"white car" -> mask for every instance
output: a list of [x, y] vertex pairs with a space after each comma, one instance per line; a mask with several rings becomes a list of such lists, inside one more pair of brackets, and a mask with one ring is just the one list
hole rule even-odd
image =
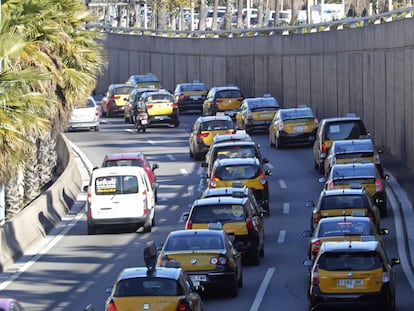
[[87, 100], [86, 104], [81, 106], [79, 105], [74, 106], [69, 122], [68, 126], [68, 130], [79, 129], [94, 129], [95, 131], [99, 131], [100, 119], [100, 113], [99, 108], [95, 100], [92, 96], [89, 96]]
[[142, 167], [120, 166], [95, 168], [92, 173], [89, 185], [84, 188], [87, 193], [86, 213], [87, 217], [87, 229], [89, 235], [96, 234], [97, 228], [101, 227], [116, 226], [121, 227], [130, 226], [137, 230], [143, 226], [143, 232], [150, 232], [154, 224], [155, 202], [155, 196], [146, 172]]

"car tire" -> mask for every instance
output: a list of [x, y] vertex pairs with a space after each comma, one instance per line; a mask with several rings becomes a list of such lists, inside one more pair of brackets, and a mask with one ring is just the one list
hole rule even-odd
[[259, 252], [259, 257], [262, 258], [263, 258], [265, 254], [264, 247], [265, 246], [262, 246]]
[[282, 149], [282, 145], [281, 140], [279, 137], [275, 137], [275, 148], [279, 150]]
[[143, 226], [143, 232], [146, 233], [150, 233], [152, 230], [152, 220], [148, 219]]
[[275, 145], [272, 141], [269, 135], [269, 146], [271, 147], [275, 147]]
[[87, 228], [87, 234], [90, 235], [95, 235], [96, 233], [96, 227], [92, 225], [89, 225], [88, 223]]
[[325, 170], [324, 167], [323, 163], [321, 164], [320, 162], [318, 165], [318, 171], [319, 173], [324, 175]]
[[189, 152], [190, 158], [193, 159], [194, 158], [194, 154], [191, 150], [191, 149], [190, 147]]
[[257, 244], [254, 244], [252, 248], [251, 252], [249, 252], [248, 259], [249, 264], [255, 266], [259, 265], [259, 260], [260, 262], [259, 255], [259, 251], [257, 247]]
[[173, 126], [176, 127], [174, 128], [179, 127], [179, 122], [178, 121], [173, 124]]
[[202, 155], [198, 153], [194, 153], [194, 159], [197, 161], [201, 161], [202, 159]]
[[238, 287], [241, 288], [243, 287], [243, 273], [241, 273], [239, 280], [237, 282]]
[[229, 292], [231, 297], [237, 297], [238, 295], [238, 288], [239, 288], [238, 284], [238, 280], [234, 280], [234, 282], [233, 286]]
[[95, 132], [98, 132], [100, 130], [99, 126], [95, 126], [94, 129]]

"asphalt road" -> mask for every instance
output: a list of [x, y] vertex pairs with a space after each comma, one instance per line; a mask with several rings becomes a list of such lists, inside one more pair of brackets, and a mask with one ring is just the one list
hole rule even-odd
[[[88, 236], [86, 232], [86, 218], [83, 212], [85, 194], [81, 195], [68, 216], [47, 238], [37, 245], [20, 261], [9, 270], [0, 275], [0, 295], [17, 297], [28, 310], [81, 310], [91, 302], [97, 310], [103, 310], [106, 296], [105, 289], [112, 285], [119, 271], [126, 267], [143, 265], [142, 251], [146, 241], [153, 240], [160, 245], [170, 231], [183, 228], [181, 216], [206, 187], [205, 172], [200, 163], [190, 159], [188, 151], [188, 134], [196, 115], [186, 114], [181, 117], [180, 128], [149, 128], [146, 133], [136, 133], [132, 126], [117, 118], [104, 119], [100, 132], [90, 132], [84, 131], [67, 133], [68, 138], [72, 141], [86, 158], [88, 166], [99, 166], [105, 153], [140, 150], [144, 152], [152, 162], [160, 164], [157, 174], [160, 185], [155, 227], [151, 233], [118, 232], [109, 230], [95, 236]], [[306, 288], [308, 271], [301, 265], [306, 256], [307, 240], [301, 236], [302, 231], [309, 228], [310, 210], [305, 207], [305, 201], [317, 199], [322, 186], [318, 181], [319, 176], [313, 167], [311, 148], [297, 146], [280, 150], [270, 148], [266, 133], [252, 135], [256, 142], [260, 143], [263, 156], [269, 159], [273, 175], [269, 177], [271, 214], [265, 221], [265, 256], [258, 266], [244, 266], [244, 285], [237, 298], [209, 297], [205, 299], [206, 310], [287, 310], [292, 311], [307, 310]], [[410, 239], [405, 238], [404, 219], [397, 199], [402, 193], [396, 192], [397, 198], [391, 195], [392, 210], [386, 218], [382, 219], [381, 227], [389, 228], [391, 232], [385, 239], [389, 257], [399, 257], [404, 264], [396, 267], [397, 311], [411, 311], [413, 303], [413, 281], [409, 246]], [[85, 172], [85, 185], [89, 178]]]

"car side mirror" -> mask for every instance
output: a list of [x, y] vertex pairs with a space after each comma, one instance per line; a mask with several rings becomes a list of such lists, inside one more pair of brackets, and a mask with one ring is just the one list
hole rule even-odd
[[315, 207], [315, 203], [312, 201], [308, 201], [305, 203], [305, 207], [309, 207], [314, 208]]
[[88, 192], [89, 186], [87, 185], [86, 184], [83, 188], [83, 190], [84, 192]]
[[385, 228], [380, 228], [379, 234], [382, 235], [388, 235], [389, 234], [389, 230]]
[[311, 231], [310, 230], [306, 230], [302, 232], [302, 237], [306, 238], [310, 238], [312, 235]]
[[201, 167], [206, 168], [208, 167], [208, 163], [206, 162], [202, 162], [201, 165]]
[[396, 258], [392, 258], [390, 264], [392, 266], [401, 264], [400, 263], [400, 259]]
[[262, 161], [262, 163], [266, 164], [270, 162], [269, 161], [267, 158], [263, 158]]
[[267, 176], [271, 176], [272, 174], [273, 173], [269, 170], [265, 170], [264, 174]]
[[159, 167], [160, 166], [156, 163], [155, 162], [152, 166], [152, 170], [158, 169]]

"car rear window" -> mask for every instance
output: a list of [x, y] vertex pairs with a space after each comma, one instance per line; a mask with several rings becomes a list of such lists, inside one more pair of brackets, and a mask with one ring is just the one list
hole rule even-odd
[[313, 121], [314, 117], [314, 116], [311, 110], [309, 109], [291, 109], [293, 110], [289, 110], [281, 111], [281, 116], [284, 121], [300, 119], [309, 119]]
[[203, 234], [203, 235], [187, 237], [186, 236], [182, 237], [178, 236], [168, 239], [168, 240], [165, 246], [164, 251], [170, 252], [174, 251], [195, 250], [218, 249], [224, 248], [223, 241], [219, 236], [208, 236]]
[[155, 94], [148, 96], [147, 101], [148, 102], [159, 101], [168, 102], [172, 102], [174, 101], [173, 97], [169, 94]]
[[262, 99], [252, 100], [249, 102], [249, 106], [252, 111], [274, 111], [278, 109], [279, 107], [275, 99], [271, 98], [266, 98]]
[[126, 87], [119, 87], [114, 90], [114, 94], [129, 94], [134, 88], [134, 86], [128, 87], [124, 86]]
[[88, 98], [86, 105], [87, 108], [94, 108], [95, 106], [95, 104], [93, 100], [89, 99]]
[[376, 176], [375, 166], [366, 165], [358, 164], [354, 165], [348, 164], [350, 165], [345, 165], [337, 166], [339, 165], [334, 165], [332, 169], [332, 175], [334, 179], [344, 179], [357, 177], [360, 178], [375, 178]]
[[256, 157], [256, 149], [252, 146], [225, 146], [227, 147], [222, 146], [224, 147], [219, 147], [215, 148], [214, 156], [213, 156], [212, 160], [218, 159], [229, 158], [249, 158]]
[[348, 195], [344, 196], [326, 196], [321, 198], [320, 208], [321, 210], [334, 209], [349, 209], [362, 208], [366, 208], [370, 205], [369, 204], [366, 197], [364, 196], [359, 196]]
[[200, 124], [200, 131], [204, 131], [221, 130], [234, 129], [234, 122], [230, 120], [213, 120], [211, 121], [207, 121]]
[[119, 281], [116, 287], [114, 295], [116, 297], [146, 296], [176, 296], [181, 295], [185, 292], [183, 290], [176, 280], [172, 279], [165, 278], [147, 277], [142, 277], [140, 278], [132, 278]]
[[194, 207], [190, 216], [192, 223], [209, 223], [224, 222], [245, 221], [246, 215], [243, 205], [233, 204], [219, 204], [221, 205], [196, 206]]
[[184, 92], [193, 91], [208, 91], [207, 87], [203, 84], [189, 84], [187, 85], [181, 85], [180, 87], [180, 91]]
[[367, 134], [366, 130], [361, 121], [353, 121], [349, 122], [339, 122], [335, 123], [333, 122], [328, 124], [325, 133], [325, 139], [330, 140], [343, 140], [358, 139], [362, 136], [368, 135]]
[[138, 181], [136, 176], [130, 175], [126, 175], [122, 176], [118, 175], [116, 176], [109, 176], [97, 177], [95, 180], [95, 191], [96, 195], [104, 195], [125, 194], [129, 194], [138, 193]]
[[231, 166], [218, 166], [214, 172], [214, 176], [224, 181], [229, 180], [252, 179], [258, 177], [260, 173], [260, 167], [257, 165], [233, 165]]
[[105, 167], [124, 166], [134, 166], [143, 167], [143, 161], [139, 159], [123, 159], [119, 160], [113, 160], [105, 161], [102, 166]]
[[324, 222], [320, 224], [319, 232], [318, 237], [326, 237], [346, 235], [371, 235], [371, 227], [369, 222], [363, 221], [348, 221], [344, 219], [344, 221], [336, 222]]
[[382, 267], [382, 262], [379, 256], [374, 252], [366, 252], [340, 253], [342, 252], [334, 253], [329, 252], [322, 254], [318, 261], [319, 268], [322, 269], [332, 271], [360, 271], [377, 269]]
[[241, 91], [239, 90], [224, 90], [216, 93], [216, 98], [237, 98], [242, 97]]

